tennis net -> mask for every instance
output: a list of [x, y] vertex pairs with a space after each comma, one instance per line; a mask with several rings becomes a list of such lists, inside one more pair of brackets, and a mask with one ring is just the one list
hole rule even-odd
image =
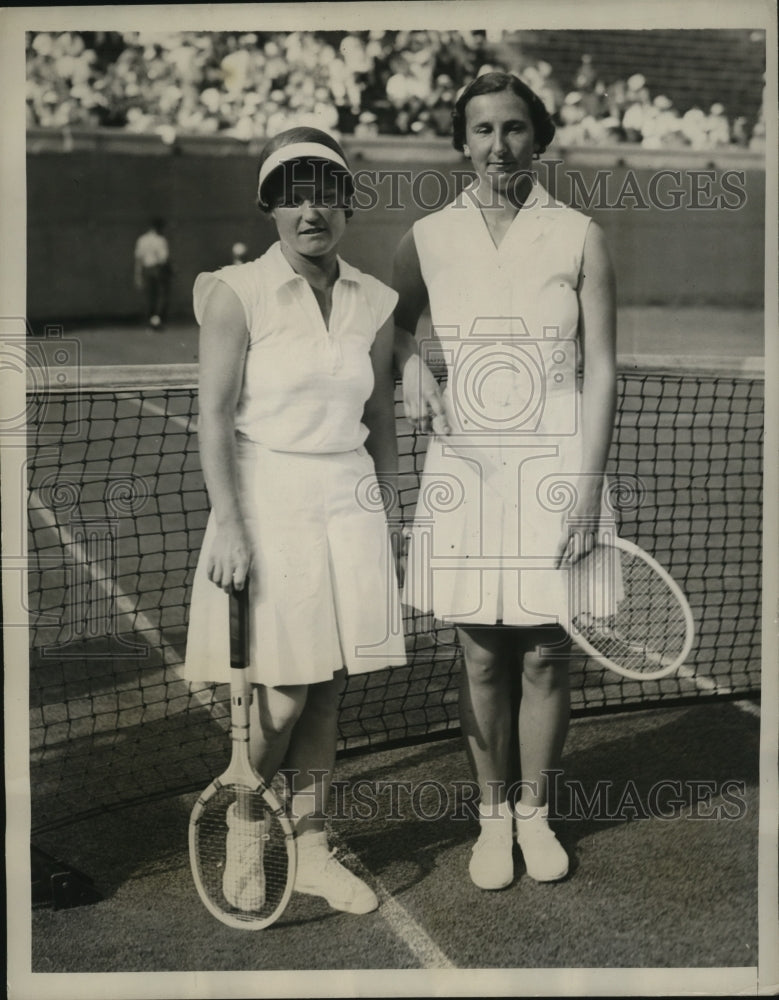
[[[28, 380], [29, 477], [30, 747], [33, 831], [50, 830], [103, 810], [200, 787], [225, 767], [230, 699], [225, 685], [190, 685], [181, 674], [191, 582], [209, 510], [198, 456], [196, 365], [115, 367], [48, 372], [31, 368]], [[707, 363], [645, 357], [620, 358], [618, 421], [609, 466], [617, 481], [618, 532], [656, 556], [690, 597], [697, 637], [691, 657], [677, 675], [648, 683], [624, 680], [578, 658], [571, 676], [574, 714], [752, 693], [759, 689], [763, 371], [760, 359]], [[350, 678], [341, 699], [339, 742], [341, 753], [422, 740], [457, 730], [458, 651], [453, 628], [405, 609], [409, 665]], [[399, 394], [396, 399], [401, 459], [401, 502], [407, 516], [413, 511], [426, 444], [402, 418]]]

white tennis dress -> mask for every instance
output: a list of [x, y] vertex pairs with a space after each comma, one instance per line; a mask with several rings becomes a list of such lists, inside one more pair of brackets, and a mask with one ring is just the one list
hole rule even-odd
[[451, 204], [414, 224], [413, 235], [430, 303], [432, 322], [449, 376], [444, 398], [452, 434], [448, 438], [433, 437], [429, 444], [411, 538], [404, 601], [440, 619], [473, 624], [541, 625], [565, 620], [568, 574], [554, 567], [555, 551], [582, 477], [581, 394], [577, 386], [579, 309], [577, 291], [589, 218], [556, 202], [538, 183], [497, 249], [469, 188]]
[[[361, 422], [364, 405], [374, 386], [370, 350], [377, 331], [393, 311], [397, 293], [339, 258], [329, 327], [325, 322], [309, 284], [289, 266], [277, 242], [258, 260], [199, 275], [194, 286], [194, 312], [199, 323], [208, 297], [220, 280], [234, 290], [244, 308], [250, 338], [235, 422], [240, 504], [252, 544], [250, 671], [251, 682], [272, 686], [323, 682], [344, 665], [351, 672], [366, 672], [406, 662], [399, 598], [384, 514], [372, 460], [363, 444], [369, 431]], [[206, 577], [206, 559], [216, 533], [213, 512], [209, 519], [194, 580], [187, 645], [186, 674], [192, 681], [229, 681], [229, 598]]]

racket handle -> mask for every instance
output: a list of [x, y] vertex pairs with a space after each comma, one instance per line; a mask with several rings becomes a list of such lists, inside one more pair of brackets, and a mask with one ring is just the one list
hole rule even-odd
[[232, 669], [242, 669], [247, 666], [249, 654], [249, 584], [248, 578], [239, 592], [231, 588], [229, 599], [230, 627], [230, 663]]

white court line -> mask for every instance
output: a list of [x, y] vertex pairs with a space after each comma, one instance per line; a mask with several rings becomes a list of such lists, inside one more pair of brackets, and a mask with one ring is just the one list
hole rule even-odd
[[383, 918], [396, 938], [404, 944], [420, 962], [420, 967], [424, 969], [452, 969], [457, 968], [424, 929], [392, 895], [379, 879], [375, 877], [349, 848], [340, 837], [331, 831], [329, 838], [344, 860], [348, 862], [348, 867], [374, 888], [380, 904], [378, 912]]
[[760, 705], [746, 700], [741, 700], [733, 702], [733, 704], [742, 711], [759, 719], [761, 715], [760, 710]]
[[[705, 692], [727, 694], [731, 692], [732, 688], [724, 686], [709, 676], [697, 674], [691, 667], [684, 664], [677, 669], [680, 676], [691, 681], [700, 690]], [[732, 702], [739, 710], [758, 718], [760, 717], [760, 706], [746, 700], [740, 700]]]
[[[73, 550], [80, 562], [86, 566], [94, 584], [102, 591], [104, 597], [112, 597], [115, 606], [121, 616], [132, 618], [134, 623], [133, 634], [137, 631], [150, 648], [160, 646], [165, 664], [162, 670], [149, 671], [145, 676], [149, 682], [146, 686], [153, 686], [156, 682], [168, 683], [168, 672], [172, 672], [178, 680], [188, 683], [178, 670], [179, 653], [165, 638], [162, 632], [143, 611], [136, 610], [136, 601], [115, 584], [110, 595], [104, 576], [98, 576], [85, 548], [81, 543], [75, 541], [67, 526], [58, 523], [54, 514], [43, 502], [38, 490], [32, 488], [31, 495], [37, 502], [36, 515], [40, 515], [44, 522], [44, 527], [51, 531]], [[211, 686], [196, 687], [189, 683], [190, 694], [204, 707], [212, 708]]]
[[163, 407], [149, 400], [143, 399], [139, 411], [139, 418], [149, 415], [160, 416], [182, 428], [187, 433], [196, 433], [196, 417], [192, 415], [185, 417], [180, 415], [168, 414]]

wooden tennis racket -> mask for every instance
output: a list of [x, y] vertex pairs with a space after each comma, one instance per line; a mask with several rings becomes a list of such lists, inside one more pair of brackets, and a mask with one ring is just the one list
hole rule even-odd
[[625, 677], [646, 681], [659, 679], [673, 673], [684, 662], [690, 651], [694, 637], [694, 625], [691, 609], [682, 591], [667, 571], [637, 545], [616, 536], [607, 535], [598, 541], [589, 553], [569, 565], [568, 631], [573, 639], [593, 660]]
[[231, 724], [232, 756], [227, 770], [210, 784], [197, 800], [191, 814], [189, 828], [190, 863], [196, 888], [206, 908], [218, 919], [229, 926], [245, 930], [258, 930], [268, 926], [279, 918], [288, 903], [295, 879], [296, 855], [293, 829], [280, 802], [251, 765], [249, 754], [249, 735], [251, 688], [247, 675], [249, 644], [248, 584], [230, 596], [231, 622], [230, 650], [231, 662]]

